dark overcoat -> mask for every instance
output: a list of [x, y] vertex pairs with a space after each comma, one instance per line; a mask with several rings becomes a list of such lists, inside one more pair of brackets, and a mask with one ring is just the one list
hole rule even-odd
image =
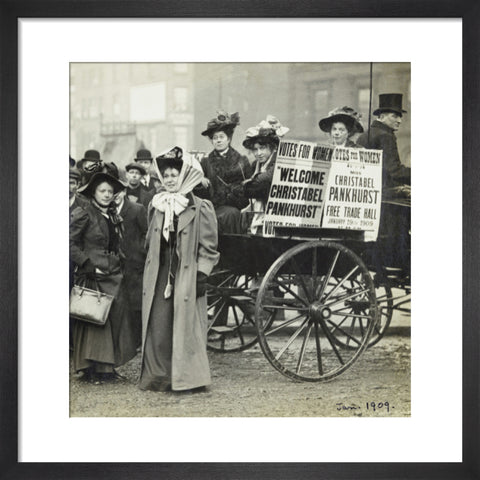
[[404, 184], [410, 185], [411, 181], [411, 169], [403, 165], [400, 160], [397, 144], [396, 137], [393, 130], [382, 122], [376, 120], [373, 121], [369, 132], [365, 132], [360, 135], [357, 140], [357, 144], [369, 149], [378, 149], [383, 151], [382, 185], [384, 189]]
[[74, 331], [74, 370], [80, 370], [91, 366], [93, 361], [113, 365], [121, 365], [135, 356], [136, 348], [130, 311], [123, 288], [123, 278], [120, 255], [108, 252], [109, 240], [109, 230], [103, 215], [90, 203], [83, 207], [78, 207], [72, 213], [70, 219], [70, 258], [78, 266], [75, 275], [75, 283], [81, 283], [85, 277], [84, 265], [89, 259], [103, 274], [97, 276], [98, 284], [101, 291], [115, 297], [106, 324], [102, 327], [79, 321], [75, 322]]
[[[172, 364], [171, 381], [173, 390], [184, 390], [211, 384], [206, 346], [207, 326], [207, 313], [206, 296], [196, 297], [196, 285], [197, 271], [202, 272], [208, 276], [220, 258], [217, 249], [217, 222], [213, 206], [209, 200], [203, 200], [191, 195], [191, 202], [178, 218], [176, 249], [178, 261], [174, 284], [174, 309], [172, 351]], [[142, 344], [144, 348], [149, 321], [163, 313], [152, 310], [152, 306], [160, 264], [161, 238], [165, 213], [153, 208], [146, 239], [148, 250], [143, 280], [142, 329]]]

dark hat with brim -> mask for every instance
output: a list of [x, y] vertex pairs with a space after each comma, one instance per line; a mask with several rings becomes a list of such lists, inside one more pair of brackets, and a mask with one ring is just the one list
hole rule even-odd
[[351, 108], [344, 106], [346, 107], [337, 108], [329, 112], [328, 116], [324, 118], [319, 121], [319, 126], [321, 130], [327, 133], [330, 133], [333, 124], [337, 122], [344, 123], [349, 133], [361, 133], [364, 131], [363, 127], [359, 121], [360, 115]]
[[88, 183], [79, 189], [78, 188], [78, 192], [83, 194], [86, 196], [93, 197], [96, 188], [100, 183], [105, 182], [109, 183], [113, 188], [115, 195], [126, 187], [124, 183], [112, 176], [106, 173], [98, 172], [93, 174]]
[[142, 161], [153, 161], [153, 157], [150, 151], [146, 149], [142, 149], [137, 152], [137, 156], [134, 160], [135, 162]]
[[133, 162], [129, 164], [125, 167], [125, 169], [128, 173], [129, 171], [134, 169], [138, 170], [141, 174], [142, 175], [146, 175], [147, 172], [146, 171], [144, 167], [138, 163]]
[[75, 163], [76, 163], [74, 159], [70, 156], [69, 157], [69, 163], [70, 167], [75, 167]]
[[180, 147], [176, 146], [166, 150], [157, 156], [155, 160], [157, 164], [159, 171], [161, 171], [168, 167], [176, 169], [180, 171], [183, 165], [183, 151]]
[[239, 116], [238, 112], [232, 113], [234, 114], [229, 114], [223, 111], [219, 111], [217, 117], [214, 118], [207, 123], [207, 129], [202, 132], [201, 135], [211, 137], [215, 132], [223, 131], [229, 136], [233, 135], [233, 132], [237, 125], [239, 125]]
[[403, 95], [396, 93], [391, 93], [387, 94], [379, 94], [379, 107], [373, 113], [373, 115], [378, 116], [382, 113], [392, 112], [402, 116], [403, 113], [407, 113], [407, 111], [403, 109], [402, 105], [402, 101]]
[[94, 150], [87, 150], [85, 153], [83, 158], [77, 162], [77, 166], [78, 168], [82, 168], [83, 163], [86, 161], [91, 161], [97, 163], [101, 162], [102, 160], [98, 151]]

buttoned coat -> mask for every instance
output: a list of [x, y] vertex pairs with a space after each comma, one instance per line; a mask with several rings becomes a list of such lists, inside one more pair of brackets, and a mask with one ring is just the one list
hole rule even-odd
[[384, 188], [394, 187], [403, 184], [411, 184], [410, 177], [411, 169], [403, 165], [400, 160], [397, 144], [396, 137], [393, 130], [382, 122], [376, 120], [373, 121], [369, 132], [362, 133], [357, 140], [357, 144], [369, 149], [378, 149], [383, 151], [382, 183]]
[[[210, 201], [197, 198], [193, 195], [189, 195], [190, 201], [186, 209], [178, 217], [176, 249], [178, 261], [174, 284], [174, 309], [172, 351], [172, 390], [184, 390], [209, 385], [211, 381], [206, 348], [207, 322], [207, 313], [206, 296], [196, 297], [196, 286], [197, 270], [208, 276], [220, 258], [217, 249], [217, 222], [213, 206]], [[149, 211], [151, 218], [146, 239], [148, 251], [143, 280], [142, 325], [142, 363], [149, 320], [163, 313], [151, 311], [160, 264], [161, 237], [165, 213], [153, 208]]]

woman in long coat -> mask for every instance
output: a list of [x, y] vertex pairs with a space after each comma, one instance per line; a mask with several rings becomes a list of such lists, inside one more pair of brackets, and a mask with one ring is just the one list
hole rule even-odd
[[75, 283], [96, 289], [97, 283], [100, 291], [115, 296], [107, 321], [103, 327], [76, 320], [74, 324], [73, 339], [74, 346], [73, 359], [75, 372], [83, 371], [86, 379], [96, 382], [115, 378], [114, 367], [125, 363], [136, 355], [136, 348], [132, 321], [123, 290], [123, 277], [121, 265], [120, 238], [122, 230], [122, 219], [118, 215], [113, 196], [125, 187], [115, 178], [105, 173], [94, 173], [88, 184], [79, 190], [89, 201], [85, 206], [76, 208], [71, 214], [70, 223], [70, 257], [76, 266]]
[[191, 161], [182, 160], [183, 151], [177, 146], [156, 158], [155, 163], [166, 191], [154, 196], [149, 214], [150, 220], [146, 239], [148, 250], [143, 282], [142, 325], [142, 363], [139, 387], [145, 390], [161, 391], [170, 390], [188, 390], [209, 385], [211, 380], [206, 347], [207, 327], [206, 280], [219, 258], [217, 250], [217, 221], [211, 201], [196, 198], [190, 191], [200, 182], [203, 176], [200, 165], [192, 166]]

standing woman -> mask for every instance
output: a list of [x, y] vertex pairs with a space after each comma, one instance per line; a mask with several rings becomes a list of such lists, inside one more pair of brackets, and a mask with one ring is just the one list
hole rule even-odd
[[282, 126], [276, 117], [268, 115], [266, 119], [261, 122], [255, 127], [251, 127], [246, 132], [246, 138], [243, 142], [243, 146], [248, 150], [252, 152], [255, 158], [253, 165], [254, 171], [252, 177], [243, 182], [243, 195], [251, 200], [250, 203], [243, 211], [244, 218], [249, 226], [249, 232], [255, 234], [262, 234], [263, 228], [265, 207], [267, 202], [272, 182], [277, 150], [280, 140], [289, 130], [289, 128]]
[[120, 241], [122, 233], [122, 218], [118, 215], [114, 195], [124, 188], [123, 184], [115, 178], [106, 173], [95, 173], [90, 179], [89, 183], [79, 190], [89, 201], [85, 206], [76, 208], [70, 215], [70, 257], [77, 267], [75, 274], [75, 283], [92, 288], [99, 287], [100, 291], [115, 296], [108, 318], [104, 326], [93, 325], [79, 320], [75, 321], [73, 336], [74, 348], [73, 362], [75, 372], [83, 371], [85, 379], [96, 383], [116, 378], [114, 367], [125, 363], [135, 356], [136, 349], [129, 310], [122, 289], [123, 276], [121, 267], [120, 248]]
[[329, 134], [331, 143], [336, 146], [359, 148], [363, 148], [350, 139], [353, 135], [364, 132], [362, 124], [360, 122], [361, 115], [357, 113], [354, 109], [344, 106], [335, 109], [329, 112], [328, 116], [319, 121], [319, 126], [321, 130]]
[[210, 139], [214, 149], [201, 162], [205, 177], [202, 182], [202, 186], [209, 194], [203, 194], [198, 190], [194, 190], [203, 198], [209, 198], [213, 203], [217, 217], [219, 233], [241, 233], [241, 210], [248, 205], [248, 199], [240, 195], [235, 194], [235, 187], [252, 175], [252, 169], [247, 158], [234, 149], [231, 145], [234, 130], [239, 123], [239, 117], [238, 113], [229, 114], [220, 110], [217, 116], [208, 122], [206, 130], [201, 133]]
[[182, 148], [174, 147], [158, 156], [155, 160], [160, 179], [166, 191], [156, 194], [152, 200], [149, 216], [150, 220], [146, 239], [148, 250], [143, 280], [142, 327], [142, 361], [139, 388], [145, 390], [162, 391], [171, 390], [189, 390], [209, 385], [211, 380], [206, 347], [207, 327], [206, 281], [219, 258], [217, 250], [217, 222], [212, 202], [198, 198], [190, 192], [204, 178], [200, 165], [192, 160], [184, 160]]

